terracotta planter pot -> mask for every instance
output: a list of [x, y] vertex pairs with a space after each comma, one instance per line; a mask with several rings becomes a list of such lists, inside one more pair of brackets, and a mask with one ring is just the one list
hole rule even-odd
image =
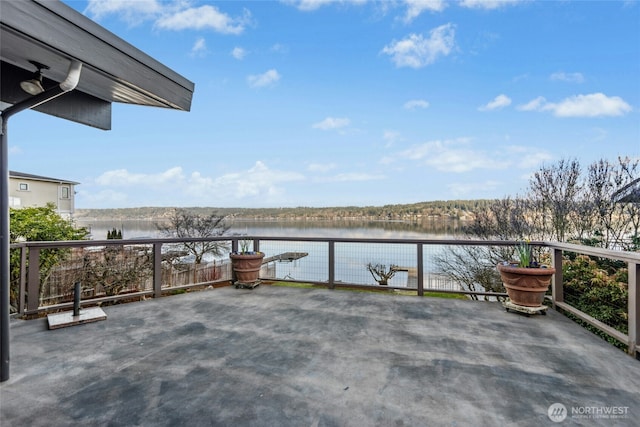
[[235, 275], [236, 281], [240, 283], [254, 283], [258, 281], [260, 270], [262, 265], [262, 261], [264, 257], [264, 253], [258, 253], [256, 254], [230, 254], [230, 258], [232, 263], [232, 267]]
[[555, 272], [555, 268], [527, 268], [498, 264], [497, 268], [500, 273], [504, 286], [512, 303], [528, 307], [540, 307], [551, 282], [552, 277]]

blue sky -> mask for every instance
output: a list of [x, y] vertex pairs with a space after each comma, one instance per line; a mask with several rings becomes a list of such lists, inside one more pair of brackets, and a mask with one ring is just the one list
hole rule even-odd
[[615, 161], [618, 156], [640, 157], [640, 5], [637, 1], [365, 1], [200, 1], [120, 0], [68, 1], [64, 2], [195, 83], [195, 92], [190, 113], [114, 103], [112, 131], [103, 131], [29, 111], [11, 120], [9, 165], [11, 170], [77, 181], [76, 208], [110, 208], [152, 206], [264, 207], [378, 205], [438, 200], [497, 198], [524, 193], [532, 172], [561, 159], [578, 159], [584, 167], [600, 158]]

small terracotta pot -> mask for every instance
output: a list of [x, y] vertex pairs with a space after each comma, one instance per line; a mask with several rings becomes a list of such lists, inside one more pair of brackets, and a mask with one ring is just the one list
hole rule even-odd
[[530, 268], [516, 267], [509, 265], [498, 264], [497, 268], [500, 273], [502, 281], [512, 303], [519, 305], [530, 307], [540, 307], [551, 282], [552, 277], [555, 272], [555, 268]]

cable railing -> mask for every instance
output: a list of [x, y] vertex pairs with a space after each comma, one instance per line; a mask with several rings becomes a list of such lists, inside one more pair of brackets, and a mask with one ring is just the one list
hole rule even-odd
[[[506, 294], [495, 267], [499, 259], [503, 261], [519, 242], [513, 241], [425, 239], [377, 239], [241, 236], [224, 236], [213, 238], [173, 239], [169, 238], [49, 242], [25, 242], [12, 245], [12, 305], [17, 314], [28, 318], [73, 307], [75, 283], [81, 283], [81, 304], [85, 306], [153, 298], [198, 288], [228, 286], [235, 278], [228, 255], [244, 242], [250, 242], [250, 249], [266, 254], [258, 277], [265, 282], [304, 283], [315, 286], [412, 293], [421, 296], [434, 292], [466, 295], [469, 299], [505, 300]], [[548, 301], [550, 305], [637, 357], [640, 326], [640, 253], [616, 251], [563, 243], [531, 242], [541, 260], [556, 268]], [[197, 262], [186, 246], [217, 242], [218, 253], [205, 255]]]

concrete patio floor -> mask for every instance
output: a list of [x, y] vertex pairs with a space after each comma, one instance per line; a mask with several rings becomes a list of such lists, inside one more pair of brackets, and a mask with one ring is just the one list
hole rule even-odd
[[[1, 384], [0, 426], [15, 426], [483, 426], [583, 425], [588, 426], [637, 425], [640, 418], [640, 363], [554, 311], [531, 317], [506, 312], [499, 303], [400, 296], [332, 290], [287, 288], [264, 285], [252, 290], [228, 287], [103, 308], [108, 318], [104, 321], [48, 331], [46, 319], [11, 321], [11, 379]], [[547, 415], [552, 404], [564, 404], [566, 418], [558, 424]], [[554, 405], [551, 414], [561, 418], [563, 406]]]

